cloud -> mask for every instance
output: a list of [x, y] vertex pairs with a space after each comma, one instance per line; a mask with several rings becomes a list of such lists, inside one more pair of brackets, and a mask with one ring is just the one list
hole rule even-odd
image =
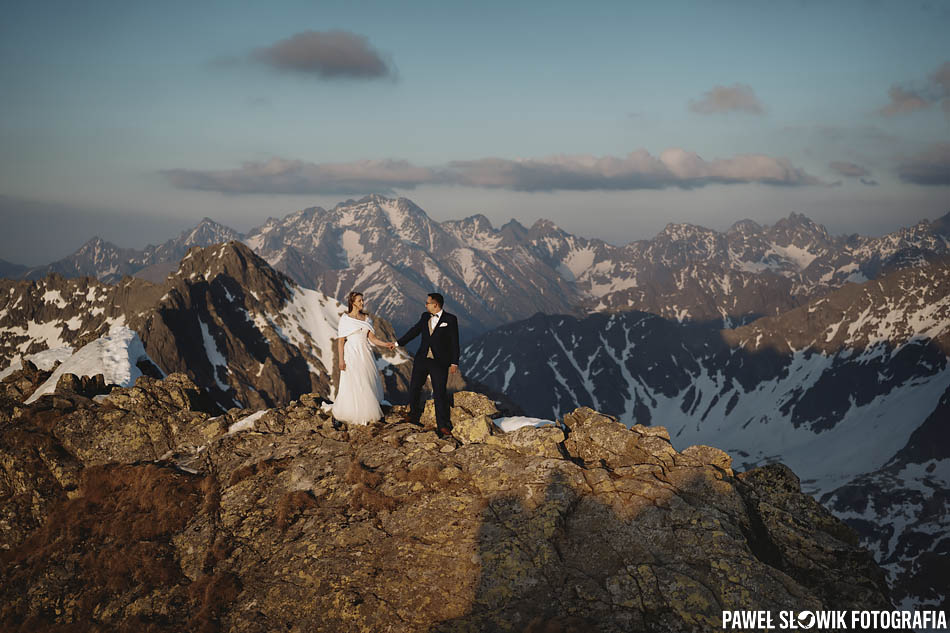
[[936, 186], [950, 186], [950, 143], [937, 143], [924, 151], [903, 161], [898, 168], [898, 175], [902, 181], [921, 185]]
[[736, 111], [758, 114], [763, 114], [766, 110], [754, 93], [750, 86], [738, 83], [731, 86], [716, 86], [711, 90], [705, 93], [700, 101], [690, 101], [689, 109], [694, 112], [702, 114], [709, 114]]
[[372, 160], [335, 164], [316, 164], [278, 158], [273, 158], [265, 162], [247, 162], [240, 169], [212, 171], [203, 170], [171, 169], [162, 172], [176, 188], [236, 194], [264, 193], [291, 194], [325, 194], [358, 195], [369, 193], [392, 193], [394, 188], [410, 189], [422, 184], [438, 182], [440, 176], [431, 169], [412, 166], [407, 161], [393, 160]]
[[762, 155], [742, 155], [732, 158], [706, 161], [695, 153], [673, 147], [655, 157], [644, 150], [635, 151], [625, 157], [559, 156], [543, 159], [522, 160], [484, 159], [473, 161], [455, 161], [448, 166], [456, 172], [459, 184], [481, 187], [510, 189], [518, 191], [658, 189], [668, 187], [693, 188], [715, 183], [760, 183], [780, 185], [824, 184], [820, 180], [793, 166], [786, 160]]
[[945, 62], [931, 77], [931, 82], [937, 89], [942, 96], [940, 100], [942, 109], [950, 117], [950, 62]]
[[887, 116], [912, 112], [930, 107], [930, 102], [926, 99], [915, 92], [894, 85], [889, 91], [889, 95], [891, 100], [889, 104], [881, 109], [880, 113]]
[[394, 68], [369, 43], [366, 37], [341, 30], [322, 31], [306, 31], [293, 35], [270, 46], [256, 49], [250, 53], [250, 59], [279, 70], [317, 76], [324, 79], [347, 78], [375, 79], [395, 76]]
[[859, 180], [862, 184], [870, 186], [875, 186], [879, 185], [877, 181], [872, 179], [860, 178]]
[[840, 175], [848, 177], [863, 177], [869, 175], [869, 171], [863, 167], [854, 163], [842, 161], [833, 161], [828, 165], [831, 169]]
[[668, 187], [693, 188], [716, 183], [757, 183], [792, 186], [829, 184], [793, 166], [788, 160], [762, 155], [742, 155], [731, 158], [706, 161], [696, 154], [680, 149], [670, 149], [655, 157], [645, 150], [638, 150], [624, 157], [603, 157], [564, 155], [540, 159], [512, 160], [497, 158], [453, 161], [444, 166], [420, 167], [403, 160], [365, 161], [336, 164], [318, 164], [275, 158], [263, 163], [248, 162], [238, 169], [213, 171], [203, 170], [173, 169], [162, 172], [176, 188], [239, 194], [257, 193], [362, 195], [368, 193], [390, 193], [395, 189], [411, 189], [423, 185], [453, 185], [527, 192], [660, 189]]
[[924, 83], [912, 88], [895, 85], [889, 89], [890, 103], [879, 110], [880, 114], [887, 116], [908, 113], [929, 108], [935, 104], [939, 104], [946, 114], [950, 117], [950, 61], [943, 63]]

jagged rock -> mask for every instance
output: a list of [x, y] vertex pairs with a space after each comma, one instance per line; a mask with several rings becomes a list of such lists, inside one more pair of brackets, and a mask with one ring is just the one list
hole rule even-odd
[[[458, 391], [450, 395], [450, 421], [454, 426], [467, 419], [483, 415], [490, 418], [498, 415], [499, 411], [492, 399], [482, 394], [468, 391]], [[430, 399], [425, 402], [419, 422], [426, 428], [435, 428], [436, 424], [434, 401]]]
[[[808, 582], [819, 599], [827, 602], [833, 596], [843, 604], [863, 599], [865, 594], [861, 588], [852, 583], [841, 583], [841, 579], [850, 575], [862, 575], [877, 586], [886, 586], [884, 572], [875, 565], [867, 566], [872, 559], [868, 550], [854, 548], [859, 540], [857, 532], [836, 518], [811, 496], [802, 494], [798, 477], [785, 465], [777, 463], [738, 474], [737, 480], [751, 487], [742, 491], [755, 531], [749, 541], [757, 555], [799, 582]], [[800, 526], [810, 526], [809, 538], [803, 540], [799, 532]]]
[[57, 381], [55, 390], [61, 392], [71, 392], [90, 397], [101, 394], [107, 393], [110, 389], [106, 387], [104, 375], [100, 373], [93, 376], [78, 376], [71, 373], [67, 373], [60, 376], [59, 380]]
[[464, 418], [453, 424], [452, 435], [463, 444], [480, 443], [486, 442], [491, 435], [493, 423], [487, 415], [479, 415], [475, 417]]
[[7, 405], [0, 407], [0, 410], [11, 410], [14, 404], [23, 402], [31, 396], [35, 390], [49, 378], [53, 371], [39, 370], [35, 364], [28, 360], [23, 360], [21, 369], [15, 371], [0, 381], [0, 398], [7, 400]]
[[183, 444], [200, 445], [208, 441], [207, 423], [209, 407], [215, 406], [185, 374], [173, 374], [163, 381], [141, 376], [133, 387], [113, 389], [100, 405], [82, 395], [62, 392], [40, 398], [36, 403], [23, 408], [21, 415], [23, 426], [34, 425], [51, 433], [67, 450], [87, 465], [118, 461], [130, 462], [145, 459], [156, 459]]
[[[185, 432], [169, 436], [179, 468], [145, 463], [86, 466], [77, 490], [51, 502], [50, 518], [16, 548], [0, 554], [0, 628], [13, 631], [95, 626], [159, 631], [202, 630], [244, 633], [271, 631], [544, 631], [556, 626], [603, 632], [712, 630], [719, 628], [722, 609], [878, 609], [890, 607], [881, 571], [856, 543], [853, 533], [798, 488], [796, 477], [780, 464], [733, 476], [715, 449], [699, 446], [680, 454], [670, 449], [665, 431], [656, 428], [628, 430], [595, 411], [582, 408], [565, 417], [566, 427], [528, 427], [457, 447], [405, 422], [395, 406], [384, 424], [335, 430], [307, 398], [264, 414], [252, 431], [223, 433], [224, 426], [250, 413], [234, 410], [221, 418], [211, 441]], [[167, 420], [173, 393], [188, 386], [176, 376], [171, 387], [147, 381], [116, 394], [132, 411], [74, 396], [59, 398], [61, 418], [93, 413], [108, 430], [116, 413], [125, 424], [151, 424], [150, 416]], [[216, 421], [190, 410], [196, 429]], [[489, 424], [487, 415], [457, 420]], [[131, 461], [135, 450], [112, 456]]]
[[56, 387], [56, 391], [70, 391], [76, 393], [81, 393], [81, 385], [79, 377], [74, 374], [68, 373], [62, 375], [57, 382]]
[[37, 428], [15, 428], [0, 430], [0, 550], [8, 550], [19, 544], [30, 533], [44, 523], [53, 505], [66, 499], [68, 494], [76, 489], [82, 464], [51, 435]]
[[493, 436], [488, 439], [488, 443], [506, 447], [527, 455], [555, 458], [560, 458], [562, 454], [560, 444], [564, 442], [565, 436], [563, 430], [553, 425], [538, 427], [526, 426], [511, 432]]
[[[644, 446], [656, 443], [656, 438], [663, 437], [634, 432], [612, 418], [585, 407], [576, 410], [564, 417], [564, 424], [571, 430], [565, 443], [568, 452], [591, 464], [602, 464], [610, 468], [616, 468], [645, 463], [668, 463], [672, 448], [664, 445], [662, 451], [650, 452]], [[639, 443], [643, 437], [650, 438], [642, 448]]]
[[457, 418], [469, 417], [486, 416], [490, 418], [496, 416], [499, 412], [494, 402], [489, 398], [481, 394], [468, 391], [460, 391], [453, 394], [452, 410], [453, 420]]
[[726, 471], [731, 474], [732, 458], [726, 453], [720, 449], [713, 447], [702, 445], [695, 445], [686, 448], [682, 451], [682, 455], [694, 459], [700, 463], [717, 467]]

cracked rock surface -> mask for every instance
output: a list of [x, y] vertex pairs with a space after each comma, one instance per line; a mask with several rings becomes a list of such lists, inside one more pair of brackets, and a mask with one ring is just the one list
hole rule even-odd
[[729, 609], [882, 609], [891, 607], [883, 575], [851, 530], [801, 491], [797, 477], [781, 463], [736, 474], [727, 455], [714, 447], [696, 446], [677, 453], [663, 427], [627, 427], [591, 409], [577, 409], [556, 426], [523, 428], [504, 435], [490, 421], [498, 412], [491, 400], [473, 392], [455, 393], [455, 439], [440, 440], [432, 430], [431, 402], [421, 427], [399, 421], [405, 408], [393, 407], [382, 424], [351, 428], [331, 420], [314, 394], [265, 413], [236, 433], [227, 430], [253, 412], [233, 410], [219, 418], [202, 411], [200, 392], [181, 374], [160, 381], [142, 377], [136, 386], [93, 399], [62, 391], [28, 406], [5, 403], [0, 432], [0, 606], [0, 629], [7, 631], [604, 631], [704, 631], [721, 629], [721, 611]]

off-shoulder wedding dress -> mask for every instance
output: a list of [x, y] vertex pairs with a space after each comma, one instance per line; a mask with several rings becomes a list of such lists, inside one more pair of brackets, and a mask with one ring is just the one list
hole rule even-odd
[[381, 419], [383, 415], [379, 404], [383, 397], [383, 390], [378, 371], [368, 338], [368, 334], [375, 331], [370, 323], [343, 314], [338, 329], [338, 337], [345, 337], [343, 358], [346, 368], [340, 372], [339, 387], [331, 410], [334, 418], [352, 424], [364, 425]]

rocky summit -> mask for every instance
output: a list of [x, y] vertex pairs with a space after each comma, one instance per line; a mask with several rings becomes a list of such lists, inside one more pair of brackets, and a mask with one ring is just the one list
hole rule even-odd
[[706, 445], [675, 451], [663, 426], [627, 426], [590, 408], [578, 408], [556, 423], [502, 433], [494, 400], [470, 391], [454, 393], [453, 438], [436, 437], [431, 402], [420, 426], [404, 422], [405, 407], [389, 407], [383, 423], [353, 428], [331, 419], [312, 393], [279, 408], [212, 415], [202, 390], [181, 373], [160, 380], [142, 376], [135, 385], [97, 394], [100, 381], [61, 379], [57, 391], [25, 406], [23, 400], [44, 377], [28, 365], [4, 379], [0, 402], [0, 628], [5, 631], [537, 631], [707, 631], [720, 629], [723, 609], [885, 609], [891, 606], [882, 572], [851, 530], [800, 489], [798, 477], [781, 463], [735, 473], [727, 453]]

